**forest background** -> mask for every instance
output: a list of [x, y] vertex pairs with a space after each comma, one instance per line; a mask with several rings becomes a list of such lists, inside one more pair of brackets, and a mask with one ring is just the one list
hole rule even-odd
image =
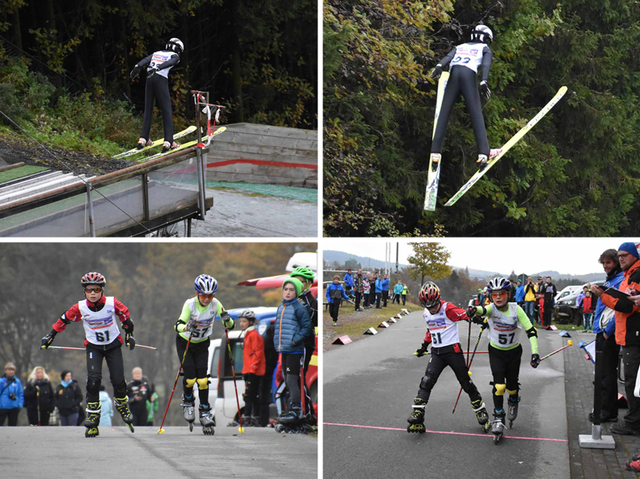
[[[640, 42], [640, 4], [618, 0], [602, 2], [587, 0], [511, 0], [507, 1], [433, 0], [424, 1], [328, 0], [324, 7], [324, 231], [328, 236], [612, 236], [633, 234], [640, 215], [640, 118], [638, 107], [640, 56], [636, 47]], [[495, 39], [491, 46], [494, 57], [489, 83], [493, 93], [483, 110], [491, 148], [501, 146], [545, 105], [563, 84], [570, 88], [565, 98], [452, 208], [441, 207], [476, 170], [476, 144], [463, 100], [458, 102], [450, 118], [443, 155], [438, 207], [435, 212], [422, 212], [434, 115], [436, 85], [429, 75], [436, 63], [458, 44], [468, 41], [473, 27], [482, 21], [493, 30]]]

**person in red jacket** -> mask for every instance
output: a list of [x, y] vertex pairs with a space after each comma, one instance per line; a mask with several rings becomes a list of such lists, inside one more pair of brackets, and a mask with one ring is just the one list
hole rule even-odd
[[592, 293], [589, 291], [587, 291], [582, 301], [583, 318], [584, 322], [584, 328], [583, 332], [593, 332], [592, 325], [593, 318], [595, 306], [595, 302], [593, 300]]
[[266, 362], [264, 350], [264, 343], [254, 324], [256, 319], [254, 312], [250, 310], [245, 310], [239, 316], [241, 330], [245, 332], [243, 355], [243, 367], [242, 371], [245, 381], [245, 392], [242, 397], [245, 403], [243, 418], [243, 426], [261, 426], [260, 414], [261, 410], [259, 396], [261, 381], [265, 379]]

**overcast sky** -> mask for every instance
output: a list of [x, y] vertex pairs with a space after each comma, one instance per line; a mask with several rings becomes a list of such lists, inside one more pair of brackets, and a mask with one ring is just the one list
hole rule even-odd
[[[600, 254], [605, 250], [611, 248], [617, 249], [624, 241], [640, 242], [640, 239], [626, 238], [482, 238], [475, 239], [465, 238], [439, 239], [420, 240], [426, 242], [441, 242], [451, 254], [449, 265], [462, 268], [467, 267], [475, 269], [493, 271], [508, 274], [512, 271], [529, 274], [540, 271], [555, 270], [562, 274], [584, 274], [602, 272], [602, 268], [598, 261]], [[389, 239], [342, 239], [324, 238], [321, 243], [324, 250], [335, 250], [385, 261], [385, 246]], [[402, 238], [397, 240], [392, 240], [392, 262], [395, 262], [396, 246], [399, 242], [399, 263], [408, 264], [407, 258], [414, 252], [408, 243], [412, 240]]]

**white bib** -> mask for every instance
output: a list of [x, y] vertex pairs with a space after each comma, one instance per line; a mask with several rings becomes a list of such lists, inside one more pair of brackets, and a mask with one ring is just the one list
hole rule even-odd
[[104, 307], [99, 311], [92, 311], [87, 305], [87, 300], [80, 301], [78, 304], [79, 309], [82, 316], [83, 324], [87, 341], [93, 344], [100, 345], [107, 345], [117, 338], [120, 334], [117, 315], [115, 310], [114, 297], [106, 297], [106, 301]]
[[[168, 51], [158, 51], [153, 54], [151, 61], [149, 65], [149, 69], [155, 66], [161, 66], [165, 62], [169, 60], [175, 53]], [[168, 78], [168, 74], [172, 66], [171, 67], [160, 70], [155, 74]]]
[[201, 340], [206, 338], [211, 335], [215, 318], [217, 313], [218, 305], [218, 301], [214, 298], [205, 310], [201, 312], [197, 309], [195, 296], [187, 300], [190, 312], [190, 316], [189, 321], [195, 321], [198, 329], [192, 334], [192, 339], [197, 340]]
[[508, 311], [505, 313], [501, 312], [493, 303], [491, 315], [488, 318], [490, 329], [489, 340], [500, 347], [505, 348], [518, 344], [521, 327], [517, 317], [518, 307], [517, 303], [508, 303]]
[[466, 43], [457, 46], [455, 56], [451, 63], [451, 67], [456, 66], [464, 66], [472, 70], [476, 73], [482, 61], [485, 45], [481, 43]]
[[446, 315], [446, 310], [449, 305], [447, 302], [443, 302], [439, 311], [433, 316], [425, 307], [423, 315], [432, 338], [432, 346], [438, 348], [454, 344], [459, 343], [459, 336], [457, 322], [451, 321]]

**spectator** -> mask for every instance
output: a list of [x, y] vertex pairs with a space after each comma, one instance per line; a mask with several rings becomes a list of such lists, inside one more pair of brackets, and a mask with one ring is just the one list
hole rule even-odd
[[592, 332], [592, 322], [595, 305], [593, 304], [592, 297], [592, 293], [589, 291], [587, 291], [585, 296], [582, 301], [582, 310], [584, 323], [584, 327], [583, 332]]
[[584, 298], [586, 295], [587, 291], [589, 291], [591, 284], [587, 284], [583, 286], [582, 290], [578, 295], [576, 299], [576, 307], [578, 311], [582, 312], [582, 302]]
[[151, 393], [146, 403], [147, 411], [148, 412], [147, 419], [147, 426], [153, 426], [154, 416], [157, 412], [159, 407], [158, 402], [158, 396], [156, 392], [155, 393], [155, 388], [153, 384], [151, 384]]
[[333, 278], [333, 283], [329, 285], [326, 291], [326, 297], [330, 305], [330, 315], [333, 321], [333, 326], [336, 326], [338, 321], [339, 309], [342, 298], [348, 300], [349, 298], [340, 284], [340, 278], [337, 274]]
[[113, 402], [112, 400], [106, 391], [105, 386], [101, 385], [99, 389], [99, 398], [101, 405], [101, 416], [99, 426], [112, 426], [113, 408]]
[[129, 409], [133, 417], [133, 426], [146, 426], [148, 417], [147, 402], [150, 396], [151, 387], [147, 379], [143, 377], [143, 373], [141, 367], [135, 367], [132, 371], [133, 380], [127, 384], [127, 393], [129, 400]]
[[260, 383], [263, 379], [266, 371], [266, 361], [264, 351], [264, 343], [262, 338], [256, 329], [255, 324], [256, 317], [254, 312], [250, 310], [244, 310], [239, 317], [239, 322], [241, 329], [245, 334], [243, 349], [243, 367], [242, 371], [245, 381], [245, 392], [243, 396], [245, 404], [242, 420], [243, 420], [243, 425], [261, 427], [259, 393], [260, 395]]
[[397, 302], [398, 306], [400, 303], [400, 297], [402, 293], [403, 289], [403, 285], [401, 281], [401, 280], [398, 279], [393, 291], [394, 295], [393, 297], [392, 304]]
[[314, 334], [305, 339], [305, 360], [304, 367], [306, 372], [316, 347], [316, 334], [318, 323], [317, 315], [318, 305], [317, 299], [310, 290], [315, 280], [315, 274], [309, 267], [297, 267], [290, 273], [290, 277], [297, 279], [302, 283], [303, 287], [302, 293], [298, 299], [307, 309], [312, 323]]
[[409, 291], [409, 290], [406, 284], [403, 284], [403, 289], [401, 294], [402, 296], [402, 302], [403, 306], [406, 305], [406, 298]]
[[385, 274], [381, 284], [383, 303], [383, 307], [387, 307], [387, 303], [389, 291], [389, 285], [390, 281], [389, 276], [388, 274]]
[[[617, 421], [618, 415], [618, 387], [617, 383], [619, 347], [616, 343], [615, 336], [615, 319], [613, 310], [605, 306], [601, 300], [597, 299], [595, 312], [593, 332], [596, 333], [596, 350], [602, 352], [602, 378], [600, 423]], [[599, 260], [607, 276], [603, 287], [618, 289], [624, 277], [617, 255], [617, 249], [608, 249], [601, 254]], [[593, 413], [589, 413], [589, 420], [593, 422]], [[590, 290], [595, 294], [593, 285]]]
[[273, 395], [272, 388], [274, 373], [278, 363], [278, 355], [274, 345], [275, 325], [270, 323], [265, 332], [263, 338], [266, 365], [264, 378], [261, 384], [260, 398], [261, 404], [261, 409], [260, 413], [261, 419], [261, 426], [265, 427], [269, 425], [269, 405], [273, 400]]
[[376, 309], [381, 309], [382, 289], [382, 280], [376, 275], [378, 274], [374, 274], [374, 276], [375, 282], [374, 280], [375, 295]]
[[524, 297], [524, 304], [523, 308], [532, 323], [537, 322], [535, 316], [536, 289], [531, 277], [527, 277], [527, 283], [524, 287], [525, 294]]
[[524, 303], [525, 292], [525, 288], [521, 281], [519, 280], [518, 280], [516, 285], [515, 298], [516, 303], [520, 306], [523, 307]]
[[50, 415], [54, 408], [54, 392], [48, 376], [42, 366], [35, 366], [28, 378], [24, 393], [24, 398], [29, 424], [33, 426], [49, 426]]
[[538, 324], [541, 324], [542, 320], [542, 308], [540, 303], [543, 298], [543, 288], [544, 284], [541, 276], [537, 276], [537, 282], [535, 286], [536, 290], [536, 306], [537, 310], [536, 316], [538, 319]]
[[629, 407], [623, 422], [612, 425], [610, 431], [615, 434], [626, 435], [640, 435], [640, 398], [634, 397], [634, 390], [640, 359], [640, 307], [636, 306], [627, 296], [628, 290], [640, 291], [640, 256], [636, 244], [629, 242], [624, 242], [618, 249], [618, 257], [624, 276], [619, 288], [619, 292], [610, 288], [604, 290], [594, 285], [592, 290], [601, 300], [605, 305], [615, 310], [615, 327], [616, 343], [621, 346], [624, 364], [624, 375], [626, 396]]
[[551, 322], [554, 305], [554, 299], [557, 292], [557, 287], [553, 284], [550, 276], [547, 276], [544, 284], [543, 284], [541, 292], [544, 300], [544, 305], [542, 321], [542, 327], [548, 330], [551, 326]]
[[346, 295], [350, 297], [353, 296], [353, 292], [354, 282], [351, 269], [348, 269], [348, 271], [344, 276], [343, 280], [345, 284], [345, 289]]
[[22, 385], [20, 381], [15, 375], [16, 368], [13, 363], [9, 362], [5, 364], [4, 374], [0, 379], [0, 426], [4, 426], [5, 417], [8, 419], [8, 426], [17, 426], [18, 416], [20, 410], [24, 405], [24, 393]]
[[78, 421], [79, 411], [83, 398], [82, 392], [76, 380], [72, 379], [72, 372], [68, 370], [63, 370], [61, 374], [61, 384], [56, 387], [55, 404], [59, 411], [61, 426], [76, 426]]
[[362, 269], [359, 269], [356, 276], [354, 280], [355, 300], [355, 311], [363, 311], [363, 308], [360, 307], [360, 303], [362, 298], [363, 292], [363, 284], [364, 280], [363, 276]]
[[364, 309], [368, 309], [370, 306], [370, 291], [371, 287], [370, 282], [368, 275], [366, 273], [363, 279], [363, 286], [364, 306], [363, 304]]

